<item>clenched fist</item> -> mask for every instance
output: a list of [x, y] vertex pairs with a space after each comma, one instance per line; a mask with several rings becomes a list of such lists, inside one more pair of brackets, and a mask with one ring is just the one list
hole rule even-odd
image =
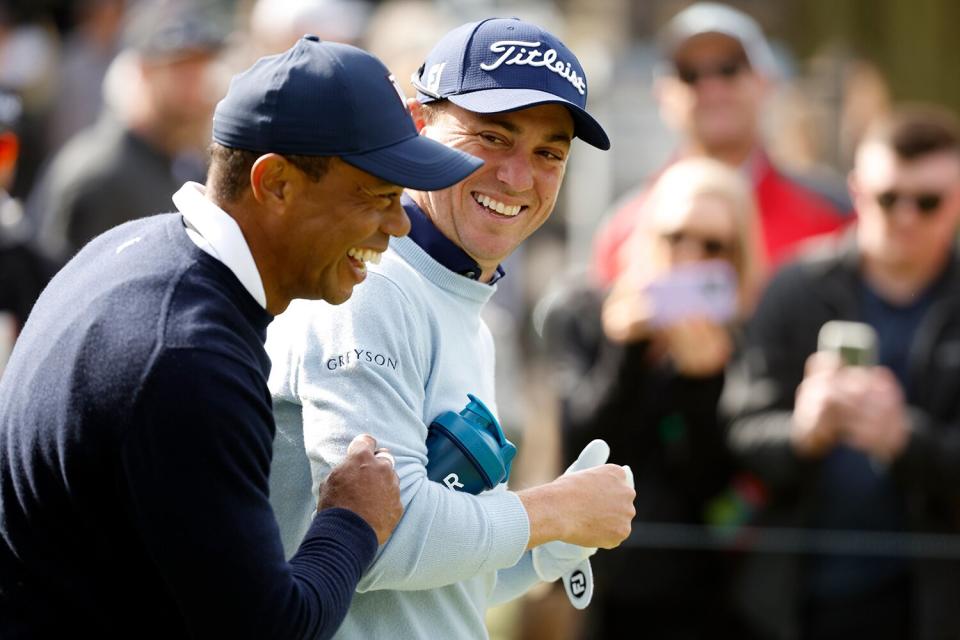
[[393, 457], [384, 450], [377, 450], [375, 438], [366, 434], [361, 434], [352, 441], [348, 448], [346, 457], [342, 463], [334, 468], [320, 488], [318, 510], [337, 507], [351, 510], [365, 520], [374, 530], [380, 545], [388, 539], [402, 516], [403, 510], [400, 498], [398, 477], [394, 470]]
[[635, 512], [633, 503], [636, 495], [632, 486], [625, 481], [625, 468], [614, 464], [603, 465], [563, 475], [549, 483], [521, 491], [518, 494], [527, 512], [531, 530], [528, 549], [553, 540], [558, 540], [585, 547], [614, 548], [629, 536]]

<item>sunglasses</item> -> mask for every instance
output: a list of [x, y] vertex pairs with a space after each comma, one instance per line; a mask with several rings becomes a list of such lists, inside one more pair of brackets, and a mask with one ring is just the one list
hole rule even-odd
[[673, 249], [681, 244], [694, 243], [698, 245], [703, 255], [710, 258], [716, 258], [728, 256], [732, 254], [732, 247], [729, 242], [713, 237], [691, 233], [679, 230], [660, 235]]
[[676, 64], [676, 76], [684, 83], [692, 87], [705, 78], [713, 77], [729, 81], [734, 79], [749, 66], [747, 62], [740, 58], [735, 58], [709, 65], [696, 66], [681, 64]]
[[914, 194], [907, 194], [899, 192], [895, 190], [887, 190], [876, 195], [876, 201], [885, 213], [891, 213], [899, 201], [904, 200], [910, 203], [916, 211], [925, 216], [932, 216], [938, 212], [944, 200], [944, 194], [935, 192], [926, 192]]

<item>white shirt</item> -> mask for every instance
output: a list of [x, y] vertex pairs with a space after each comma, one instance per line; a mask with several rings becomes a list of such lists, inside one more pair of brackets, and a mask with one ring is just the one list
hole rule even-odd
[[172, 197], [174, 203], [185, 219], [187, 234], [198, 247], [221, 262], [233, 272], [248, 292], [266, 310], [266, 296], [262, 281], [252, 254], [239, 226], [231, 216], [205, 197], [205, 187], [195, 182], [186, 182]]

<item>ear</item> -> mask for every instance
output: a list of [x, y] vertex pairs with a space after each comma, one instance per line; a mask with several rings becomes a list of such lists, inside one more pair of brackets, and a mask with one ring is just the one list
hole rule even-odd
[[661, 105], [665, 98], [664, 94], [667, 90], [666, 85], [670, 81], [661, 74], [657, 73], [654, 77], [651, 84], [651, 94], [658, 105]]
[[425, 125], [421, 103], [415, 98], [407, 98], [407, 107], [417, 129], [418, 133], [421, 133]]
[[288, 162], [281, 155], [270, 153], [261, 156], [254, 162], [250, 172], [250, 182], [251, 190], [256, 201], [262, 205], [279, 204], [283, 203], [287, 197], [287, 189], [291, 174], [291, 168]]
[[852, 202], [856, 203], [859, 193], [860, 195], [860, 187], [856, 171], [856, 167], [855, 167], [849, 171], [846, 182], [848, 191]]
[[766, 101], [772, 96], [776, 87], [776, 81], [773, 79], [755, 72], [755, 78], [759, 88], [758, 90], [762, 100]]
[[655, 76], [652, 87], [652, 93], [656, 102], [661, 120], [665, 123], [668, 128], [674, 131], [683, 131], [685, 126], [683, 114], [686, 110], [682, 102], [690, 99], [688, 95], [688, 88], [675, 77], [668, 75], [662, 74]]

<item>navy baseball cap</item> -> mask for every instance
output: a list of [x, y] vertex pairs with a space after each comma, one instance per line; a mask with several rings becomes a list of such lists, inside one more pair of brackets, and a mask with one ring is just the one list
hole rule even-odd
[[419, 135], [406, 106], [402, 92], [386, 67], [373, 55], [350, 45], [321, 41], [317, 36], [306, 35], [284, 53], [261, 58], [250, 68], [232, 79], [227, 94], [215, 108], [212, 139], [223, 146], [257, 152], [317, 156], [338, 156], [347, 163], [391, 183], [420, 190], [441, 189], [461, 181], [483, 164], [479, 159]]
[[555, 36], [535, 25], [515, 18], [492, 18], [456, 27], [443, 37], [428, 55], [424, 63], [412, 79], [419, 102], [426, 103], [446, 99], [469, 111], [484, 114], [508, 112], [544, 104], [562, 104], [570, 110], [575, 124], [575, 135], [594, 147], [605, 150], [610, 148], [610, 141], [602, 126], [586, 111], [587, 85], [583, 68], [574, 54]]

